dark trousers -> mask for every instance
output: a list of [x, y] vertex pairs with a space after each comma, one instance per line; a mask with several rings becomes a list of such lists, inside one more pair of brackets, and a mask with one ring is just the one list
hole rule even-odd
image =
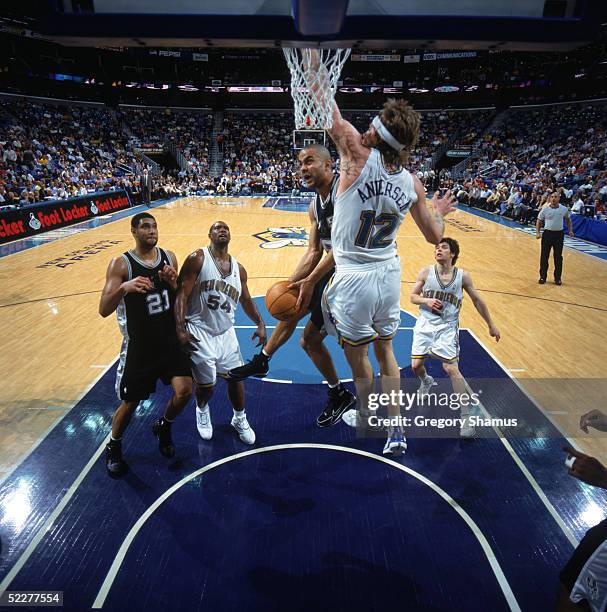
[[540, 278], [546, 279], [548, 271], [550, 251], [553, 248], [554, 268], [554, 278], [556, 281], [561, 280], [562, 268], [562, 254], [564, 238], [564, 230], [558, 231], [544, 230], [541, 240], [540, 273]]

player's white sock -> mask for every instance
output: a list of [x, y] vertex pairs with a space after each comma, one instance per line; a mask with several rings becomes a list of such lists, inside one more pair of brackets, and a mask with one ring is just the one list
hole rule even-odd
[[239, 411], [238, 411], [235, 409], [233, 409], [233, 413], [234, 417], [239, 418], [246, 417], [246, 413], [244, 409]]
[[262, 348], [261, 354], [262, 353], [267, 359], [271, 359], [271, 355], [267, 354], [265, 350], [265, 349]]
[[329, 384], [331, 383], [327, 383], [329, 388], [332, 389], [338, 387], [340, 385], [340, 381], [338, 379], [338, 382], [334, 385]]

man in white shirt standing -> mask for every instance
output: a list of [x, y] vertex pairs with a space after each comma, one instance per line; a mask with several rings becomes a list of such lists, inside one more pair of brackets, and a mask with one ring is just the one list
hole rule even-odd
[[[572, 224], [569, 210], [564, 206], [559, 203], [559, 194], [555, 192], [549, 196], [549, 205], [544, 207], [540, 212], [536, 224], [536, 238], [541, 240], [540, 273], [539, 284], [545, 284], [548, 270], [548, 262], [551, 248], [553, 249], [554, 265], [554, 279], [556, 285], [561, 285], [562, 265], [562, 252], [564, 239], [563, 220], [567, 223], [570, 238], [574, 236]], [[544, 226], [544, 233], [540, 234], [542, 223]]]

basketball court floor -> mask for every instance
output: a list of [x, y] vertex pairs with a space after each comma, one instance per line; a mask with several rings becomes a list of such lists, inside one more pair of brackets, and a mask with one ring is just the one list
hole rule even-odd
[[[446, 233], [461, 242], [460, 266], [470, 272], [503, 336], [496, 345], [469, 300], [464, 300], [461, 324], [461, 370], [474, 389], [489, 381], [481, 406], [485, 416], [523, 415], [534, 423], [532, 436], [489, 427], [475, 440], [461, 440], [453, 435], [410, 437], [407, 455], [396, 461], [381, 456], [383, 439], [360, 439], [344, 423], [324, 430], [314, 425], [327, 390], [298, 343], [297, 333], [272, 361], [268, 379], [246, 381], [247, 412], [258, 441], [246, 448], [229, 428], [231, 409], [221, 383], [211, 403], [215, 434], [209, 443], [199, 439], [192, 403], [173, 426], [178, 455], [170, 461], [160, 456], [150, 427], [170, 395], [165, 387], [140, 405], [123, 442], [131, 470], [120, 482], [107, 478], [102, 453], [115, 407], [114, 380], [120, 337], [114, 316], [103, 320], [96, 311], [108, 261], [133, 245], [128, 218], [136, 209], [46, 236], [38, 242], [16, 242], [0, 249], [0, 322], [4, 338], [0, 362], [4, 373], [0, 396], [0, 591], [61, 590], [65, 610], [331, 610], [549, 610], [554, 606], [558, 572], [585, 531], [607, 514], [606, 497], [567, 476], [562, 446], [570, 444], [600, 458], [605, 454], [605, 436], [583, 434], [577, 427], [580, 413], [603, 406], [607, 267], [602, 250], [573, 242], [564, 252], [563, 286], [538, 285], [539, 242], [520, 228], [462, 209], [449, 218]], [[192, 250], [207, 243], [208, 227], [219, 218], [232, 227], [231, 253], [247, 268], [251, 290], [268, 326], [273, 325], [261, 298], [270, 284], [288, 277], [305, 248], [308, 226], [305, 203], [284, 199], [190, 198], [157, 203], [152, 211], [158, 221], [160, 246], [175, 251], [180, 264]], [[408, 217], [399, 231], [398, 244], [402, 260], [401, 327], [394, 343], [404, 385], [415, 385], [410, 367], [410, 348], [416, 312], [408, 297], [419, 268], [433, 262], [433, 251]], [[243, 356], [254, 355], [251, 322], [239, 310], [236, 323]], [[327, 342], [342, 377], [350, 378], [342, 352], [331, 337]], [[430, 373], [441, 377], [440, 364], [431, 362]]]

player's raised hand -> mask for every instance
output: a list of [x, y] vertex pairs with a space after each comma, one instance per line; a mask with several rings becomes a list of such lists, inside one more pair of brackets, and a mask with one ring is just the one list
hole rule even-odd
[[138, 276], [133, 279], [122, 284], [122, 288], [124, 289], [125, 293], [145, 293], [153, 288], [152, 280], [148, 277]]
[[160, 280], [168, 283], [173, 289], [177, 289], [177, 279], [178, 277], [177, 272], [174, 267], [169, 265], [165, 264], [163, 268], [159, 271], [158, 276]]
[[499, 342], [501, 337], [499, 330], [493, 323], [489, 327], [489, 333], [491, 337], [495, 338], [496, 342]]
[[580, 452], [570, 447], [563, 447], [563, 450], [575, 459], [569, 470], [569, 474], [590, 485], [607, 488], [607, 468], [600, 463], [597, 459], [593, 457]]
[[457, 209], [457, 201], [450, 189], [441, 197], [438, 191], [435, 192], [431, 202], [432, 207], [435, 213], [436, 214], [444, 217]]
[[584, 414], [580, 418], [580, 428], [586, 433], [588, 433], [588, 427], [594, 428], [600, 431], [607, 431], [607, 415], [597, 409], [595, 409]]

